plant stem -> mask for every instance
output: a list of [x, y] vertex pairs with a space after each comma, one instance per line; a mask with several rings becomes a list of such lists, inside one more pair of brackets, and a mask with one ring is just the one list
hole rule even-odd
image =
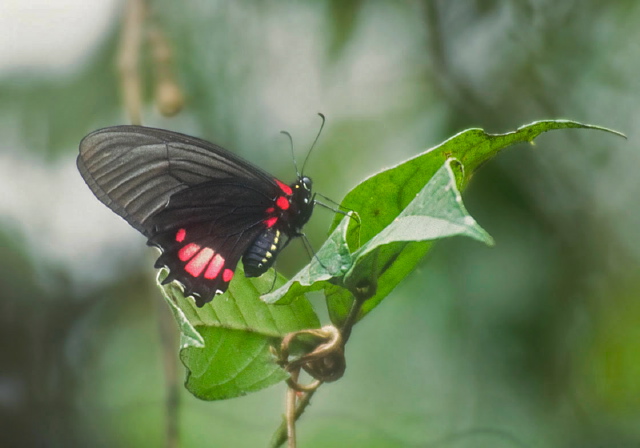
[[[269, 445], [270, 448], [277, 448], [281, 446], [287, 439], [287, 423], [286, 418], [277, 429], [273, 436]], [[297, 402], [297, 406], [295, 407], [294, 420], [295, 422], [300, 417], [309, 403], [312, 397], [317, 389], [304, 393], [301, 397]]]
[[[297, 391], [290, 387], [289, 387], [287, 392], [286, 415], [287, 430], [288, 448], [296, 448], [296, 427], [295, 429], [296, 418], [295, 414], [297, 401]], [[297, 382], [299, 375], [299, 368], [291, 372], [291, 376], [292, 380]]]
[[343, 346], [346, 344], [351, 334], [352, 329], [357, 319], [358, 314], [363, 304], [366, 299], [362, 299], [354, 296], [354, 301], [348, 315], [347, 316], [342, 325], [340, 330], [343, 342]]
[[142, 89], [142, 84], [139, 65], [140, 59], [140, 53], [142, 42], [142, 31], [146, 14], [146, 5], [144, 0], [129, 0], [126, 5], [120, 39], [118, 54], [118, 67], [120, 78], [123, 100], [126, 111], [132, 124], [141, 124], [142, 119], [141, 115]]
[[179, 445], [179, 430], [178, 426], [180, 399], [180, 385], [178, 369], [175, 357], [179, 344], [174, 320], [168, 307], [163, 302], [155, 301], [157, 305], [159, 334], [162, 348], [163, 362], [165, 377], [165, 383], [166, 397], [165, 404], [166, 414], [165, 418], [166, 424], [166, 431], [165, 448], [177, 448]]
[[[288, 448], [296, 448], [295, 433], [295, 423], [302, 414], [309, 403], [317, 388], [303, 393], [298, 400], [298, 392], [290, 386], [287, 391], [287, 397], [286, 414], [284, 420], [277, 429], [272, 438], [269, 447], [272, 448], [279, 448], [287, 439], [289, 444]], [[371, 296], [362, 294], [354, 295], [354, 301], [348, 315], [344, 321], [340, 332], [342, 339], [342, 348], [346, 344], [363, 303]], [[299, 369], [291, 372], [291, 378], [297, 382]]]

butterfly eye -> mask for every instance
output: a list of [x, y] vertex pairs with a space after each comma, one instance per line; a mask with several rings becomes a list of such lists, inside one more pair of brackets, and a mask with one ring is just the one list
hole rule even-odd
[[312, 187], [312, 182], [310, 178], [305, 176], [301, 179], [302, 183], [302, 185], [306, 191], [311, 191]]

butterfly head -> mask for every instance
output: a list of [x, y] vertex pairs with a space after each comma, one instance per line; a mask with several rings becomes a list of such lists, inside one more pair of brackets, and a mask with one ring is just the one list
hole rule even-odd
[[291, 199], [292, 211], [292, 226], [291, 226], [296, 233], [300, 233], [303, 226], [307, 223], [311, 216], [315, 204], [314, 195], [312, 191], [312, 180], [306, 176], [300, 176], [291, 186], [292, 191], [293, 191]]

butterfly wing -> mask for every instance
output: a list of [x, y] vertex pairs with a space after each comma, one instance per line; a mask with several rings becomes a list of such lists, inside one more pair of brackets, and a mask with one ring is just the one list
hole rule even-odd
[[185, 295], [194, 295], [199, 306], [211, 300], [216, 292], [224, 292], [242, 255], [265, 228], [265, 219], [282, 187], [267, 173], [220, 147], [206, 141], [169, 131], [135, 126], [118, 126], [95, 131], [82, 140], [77, 165], [88, 186], [101, 201], [147, 237], [149, 244], [160, 247], [164, 251], [156, 263], [156, 267], [167, 266], [171, 272], [166, 281], [177, 280], [185, 286]]
[[93, 192], [101, 201], [146, 236], [150, 236], [150, 218], [166, 207], [170, 199], [174, 194], [187, 188], [214, 180], [246, 179], [257, 182], [263, 191], [273, 193], [277, 187], [273, 178], [267, 173], [223, 148], [206, 141], [178, 133], [165, 130], [138, 126], [116, 126], [96, 131], [86, 136], [81, 142], [77, 165], [82, 177]]

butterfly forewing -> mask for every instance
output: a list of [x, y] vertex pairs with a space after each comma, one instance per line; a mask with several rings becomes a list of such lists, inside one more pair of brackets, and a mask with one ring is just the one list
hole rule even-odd
[[148, 219], [167, 205], [171, 196], [186, 188], [216, 179], [253, 179], [270, 189], [275, 188], [274, 180], [265, 172], [218, 146], [200, 139], [165, 130], [135, 126], [118, 126], [95, 131], [84, 138], [80, 144], [80, 154], [77, 161], [79, 170], [90, 188], [99, 199], [143, 234], [149, 236]]

